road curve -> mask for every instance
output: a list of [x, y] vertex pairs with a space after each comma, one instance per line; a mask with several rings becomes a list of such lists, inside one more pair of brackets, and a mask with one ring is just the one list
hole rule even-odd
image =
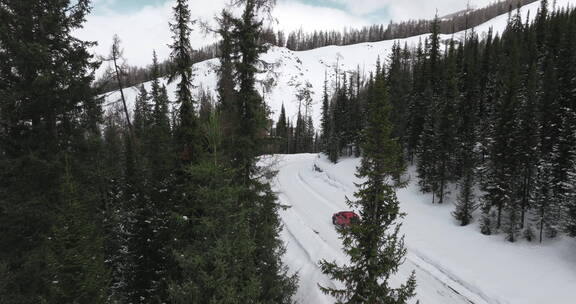
[[[317, 154], [279, 155], [277, 165], [278, 173], [273, 183], [273, 188], [278, 194], [280, 204], [286, 207], [279, 212], [284, 226], [281, 234], [287, 250], [284, 260], [292, 272], [299, 274], [299, 289], [295, 299], [302, 304], [311, 304], [334, 303], [334, 299], [321, 293], [317, 284], [325, 286], [339, 286], [339, 282], [333, 282], [320, 271], [318, 263], [321, 259], [334, 260], [342, 264], [348, 261], [341, 248], [341, 242], [331, 222], [331, 215], [337, 211], [348, 210], [344, 197], [352, 197], [354, 190], [338, 181], [338, 177], [328, 175], [315, 169]], [[417, 291], [418, 297], [412, 301], [420, 300], [421, 304], [493, 304], [498, 303], [490, 299], [461, 280], [433, 264], [425, 255], [408, 247], [408, 253], [406, 261], [391, 284], [398, 284], [404, 281], [414, 269], [416, 273], [418, 286]]]

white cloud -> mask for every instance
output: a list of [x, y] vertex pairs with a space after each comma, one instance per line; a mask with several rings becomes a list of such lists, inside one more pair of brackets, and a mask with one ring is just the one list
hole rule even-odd
[[325, 7], [312, 6], [296, 2], [283, 1], [278, 4], [273, 13], [274, 17], [278, 19], [279, 23], [276, 27], [287, 31], [301, 28], [306, 31], [329, 29], [339, 30], [348, 27], [358, 27], [370, 24], [370, 22], [364, 18], [358, 17], [341, 10]]
[[[344, 6], [355, 15], [367, 15], [383, 9], [387, 10], [389, 16], [396, 21], [401, 21], [411, 19], [429, 18], [433, 17], [437, 9], [440, 16], [455, 12], [466, 8], [468, 1], [464, 0], [328, 0]], [[497, 0], [470, 0], [471, 7], [483, 7]]]
[[[171, 41], [171, 35], [168, 24], [171, 20], [173, 1], [168, 1], [161, 5], [143, 7], [137, 11], [126, 13], [118, 13], [108, 9], [106, 5], [99, 6], [101, 13], [88, 16], [84, 28], [76, 32], [76, 36], [84, 40], [97, 41], [99, 45], [93, 49], [96, 54], [105, 55], [109, 53], [113, 35], [118, 34], [121, 40], [127, 62], [131, 65], [144, 66], [151, 63], [152, 51], [156, 50], [161, 60], [169, 57], [170, 51], [168, 45]], [[209, 1], [199, 0], [191, 0], [190, 5], [193, 18], [211, 19], [225, 4], [228, 0], [213, 0]], [[196, 29], [191, 38], [193, 45], [197, 47], [208, 44], [214, 41], [213, 37], [207, 37]], [[116, 0], [96, 0], [106, 4]]]
[[[145, 66], [151, 63], [152, 52], [155, 48], [161, 60], [168, 58], [170, 53], [168, 45], [171, 41], [171, 35], [168, 24], [171, 19], [174, 1], [168, 1], [162, 5], [146, 6], [134, 12], [124, 13], [117, 13], [110, 9], [116, 0], [96, 0], [100, 14], [87, 16], [87, 21], [83, 29], [79, 30], [76, 34], [80, 39], [98, 42], [98, 46], [94, 48], [94, 52], [99, 55], [107, 55], [110, 49], [113, 35], [118, 34], [121, 39], [125, 57], [129, 65]], [[366, 25], [368, 22], [359, 17], [355, 17], [341, 10], [307, 5], [297, 2], [281, 1], [275, 9], [272, 16], [279, 22], [274, 24], [275, 28], [287, 31], [298, 29], [301, 27], [305, 30], [336, 29]], [[230, 0], [190, 0], [190, 8], [193, 18], [211, 21], [228, 4]], [[211, 35], [206, 36], [195, 27], [191, 39], [194, 47], [199, 47], [214, 42], [216, 38]]]
[[[93, 49], [96, 54], [105, 55], [109, 53], [113, 35], [118, 34], [121, 39], [125, 57], [130, 65], [143, 66], [150, 64], [152, 51], [156, 50], [161, 60], [168, 58], [170, 52], [168, 45], [171, 41], [171, 34], [167, 23], [171, 20], [173, 1], [167, 1], [163, 4], [143, 7], [137, 11], [118, 13], [111, 9], [118, 0], [95, 0], [94, 4], [98, 6], [98, 14], [88, 16], [84, 29], [77, 31], [76, 35], [83, 40], [97, 41], [99, 45]], [[466, 7], [466, 0], [329, 0], [345, 6], [348, 11], [332, 8], [309, 5], [293, 0], [280, 0], [273, 13], [278, 22], [274, 27], [288, 31], [297, 29], [301, 27], [306, 31], [325, 29], [341, 29], [345, 27], [357, 27], [369, 24], [372, 20], [362, 15], [372, 13], [385, 8], [392, 19], [397, 21], [418, 18], [430, 18], [438, 7], [440, 15], [451, 13]], [[190, 0], [191, 17], [211, 21], [231, 0]], [[196, 29], [191, 38], [194, 47], [198, 47], [214, 42], [216, 37], [206, 36]], [[471, 0], [472, 5], [482, 6], [495, 0]], [[388, 20], [377, 20], [378, 23], [387, 23]]]

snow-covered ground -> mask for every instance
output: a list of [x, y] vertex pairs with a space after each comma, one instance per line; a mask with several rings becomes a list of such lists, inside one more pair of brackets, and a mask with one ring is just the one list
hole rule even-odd
[[[430, 196], [419, 193], [417, 186], [413, 180], [408, 187], [397, 192], [403, 209], [407, 214], [403, 227], [409, 252], [407, 258], [395, 282], [403, 282], [413, 269], [417, 272], [418, 298], [422, 304], [483, 303], [522, 304], [576, 304], [576, 240], [565, 238], [544, 244], [508, 243], [500, 236], [485, 236], [479, 233], [476, 221], [467, 227], [458, 227], [450, 215], [453, 209], [453, 204], [432, 205]], [[354, 174], [358, 159], [345, 159], [335, 166], [314, 155], [280, 156], [279, 173], [274, 184], [281, 203], [289, 207], [281, 212], [284, 227], [282, 237], [287, 247], [285, 261], [293, 272], [300, 274], [300, 288], [296, 297], [300, 303], [334, 303], [319, 291], [317, 284], [329, 285], [334, 284], [319, 271], [318, 264], [319, 259], [336, 260], [344, 264], [347, 260], [341, 249], [341, 243], [331, 223], [331, 215], [335, 212], [348, 209], [345, 203], [345, 196], [352, 197], [354, 190]], [[374, 70], [378, 57], [384, 60], [389, 56], [394, 40], [345, 46], [330, 46], [307, 51], [297, 52], [274, 46], [262, 58], [268, 68], [258, 78], [269, 84], [269, 88], [260, 87], [275, 120], [283, 103], [290, 118], [294, 119], [297, 112], [297, 104], [294, 97], [299, 87], [308, 82], [312, 85], [314, 123], [318, 126], [325, 74], [332, 80], [338, 63], [338, 71], [359, 71], [366, 76]], [[201, 89], [214, 92], [216, 87], [218, 60], [213, 59], [196, 64], [194, 84], [197, 92]], [[503, 15], [475, 28], [481, 37], [491, 28], [497, 33], [502, 32], [506, 26], [508, 15]], [[523, 19], [535, 17], [540, 0], [521, 8]], [[415, 46], [428, 35], [395, 40], [402, 45]], [[548, 1], [559, 9], [576, 5], [576, 0]], [[138, 91], [134, 86], [125, 91], [131, 109]], [[119, 91], [106, 95], [106, 104], [112, 104], [119, 100]], [[171, 101], [175, 99], [175, 83], [167, 85]], [[463, 33], [442, 36], [443, 40], [462, 37]], [[313, 171], [314, 163], [324, 172]], [[150, 90], [150, 83], [145, 83], [146, 88]]]
[[[376, 63], [379, 56], [383, 62], [387, 59], [395, 42], [414, 47], [429, 35], [421, 35], [404, 39], [367, 43], [345, 46], [331, 46], [305, 51], [296, 52], [280, 47], [272, 47], [261, 59], [267, 66], [259, 76], [261, 83], [260, 89], [273, 113], [272, 118], [277, 120], [281, 105], [285, 105], [287, 113], [290, 119], [295, 119], [297, 112], [297, 104], [295, 96], [299, 86], [304, 86], [308, 81], [312, 86], [314, 103], [312, 112], [315, 126], [319, 125], [321, 110], [321, 102], [325, 77], [326, 73], [329, 80], [333, 80], [337, 65], [340, 72], [345, 71], [353, 72], [359, 69], [362, 75], [367, 76], [376, 69]], [[194, 84], [197, 93], [202, 89], [214, 93], [217, 82], [217, 76], [215, 71], [219, 63], [217, 59], [211, 59], [194, 65], [195, 73]], [[492, 27], [495, 33], [501, 33], [506, 27], [508, 17], [506, 13], [478, 26], [475, 30], [482, 38]], [[535, 16], [540, 5], [540, 0], [521, 8], [523, 20], [529, 15], [532, 20]], [[125, 89], [126, 99], [132, 109], [138, 90], [139, 86]], [[576, 0], [557, 0], [556, 7], [563, 8], [576, 5]], [[106, 97], [106, 104], [117, 102], [120, 97], [119, 92], [114, 92]], [[166, 86], [171, 100], [175, 100], [176, 82]], [[464, 37], [464, 31], [453, 35], [442, 35], [442, 40], [446, 41], [453, 37], [457, 39]], [[145, 83], [146, 88], [150, 90], [150, 83]], [[549, 1], [551, 9], [554, 1]], [[269, 88], [265, 89], [264, 83], [268, 84]], [[162, 83], [166, 83], [166, 79], [161, 79]]]
[[[412, 270], [416, 271], [418, 284], [417, 297], [422, 304], [480, 303], [525, 304], [576, 304], [576, 240], [567, 237], [543, 244], [522, 242], [513, 244], [506, 242], [502, 235], [486, 236], [480, 234], [477, 221], [466, 227], [459, 227], [450, 214], [454, 208], [451, 202], [441, 205], [431, 205], [431, 196], [419, 193], [416, 181], [412, 178], [409, 186], [398, 191], [402, 210], [407, 213], [402, 229], [406, 236], [407, 258], [394, 282], [398, 284], [407, 277]], [[281, 236], [286, 245], [287, 251], [284, 259], [292, 272], [298, 272], [300, 279], [297, 300], [301, 303], [334, 303], [333, 299], [320, 293], [317, 283], [328, 287], [335, 283], [319, 271], [318, 260], [325, 259], [346, 263], [347, 259], [341, 248], [341, 242], [331, 222], [331, 215], [338, 211], [349, 210], [345, 203], [345, 196], [352, 198], [357, 180], [354, 175], [359, 159], [345, 159], [335, 165], [314, 154], [284, 155], [277, 157], [279, 173], [274, 182], [274, 189], [278, 192], [280, 203], [288, 207], [280, 212], [284, 227]], [[314, 166], [320, 168], [323, 172], [315, 171]]]

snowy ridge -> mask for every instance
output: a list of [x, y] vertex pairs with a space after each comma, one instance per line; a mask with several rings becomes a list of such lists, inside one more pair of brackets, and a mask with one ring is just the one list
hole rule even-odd
[[[318, 128], [321, 114], [321, 99], [326, 74], [329, 80], [334, 79], [335, 70], [353, 72], [359, 69], [362, 75], [367, 76], [376, 69], [376, 63], [379, 57], [382, 61], [387, 59], [395, 42], [413, 47], [430, 35], [421, 35], [410, 38], [344, 46], [329, 46], [306, 51], [295, 52], [282, 47], [272, 47], [261, 59], [265, 63], [262, 68], [264, 72], [259, 75], [260, 84], [260, 90], [273, 113], [272, 118], [277, 119], [282, 104], [284, 104], [289, 118], [294, 121], [297, 113], [297, 104], [295, 96], [299, 85], [303, 85], [308, 81], [312, 86], [314, 103], [313, 108], [313, 115], [314, 125]], [[217, 76], [215, 71], [219, 64], [218, 59], [211, 59], [194, 65], [195, 76], [193, 82], [197, 95], [201, 88], [216, 95]], [[500, 33], [506, 28], [508, 15], [501, 15], [475, 28], [476, 32], [482, 37], [492, 28], [495, 33]], [[520, 8], [523, 20], [530, 16], [533, 20], [540, 5], [540, 0]], [[138, 90], [139, 85], [125, 90], [127, 101], [132, 109]], [[105, 104], [111, 104], [117, 102], [120, 97], [119, 92], [113, 92], [105, 97]], [[556, 6], [561, 8], [576, 5], [576, 0], [558, 0]], [[451, 35], [442, 35], [442, 40], [445, 41], [452, 38], [461, 39], [465, 36], [465, 31]], [[166, 86], [171, 100], [175, 100], [176, 82]], [[149, 82], [143, 85], [149, 90], [151, 86]], [[160, 81], [166, 85], [165, 78]]]

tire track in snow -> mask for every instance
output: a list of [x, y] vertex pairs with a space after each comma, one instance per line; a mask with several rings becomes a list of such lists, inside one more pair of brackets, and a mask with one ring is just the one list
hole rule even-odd
[[[417, 268], [421, 274], [427, 276], [437, 282], [441, 289], [437, 291], [440, 295], [445, 294], [446, 299], [460, 299], [458, 303], [477, 304], [498, 304], [499, 302], [487, 296], [480, 290], [476, 288], [432, 262], [428, 257], [409, 248], [409, 254], [407, 257], [407, 262]], [[287, 179], [289, 185], [295, 178], [297, 183], [315, 198], [315, 201], [333, 210], [341, 207], [327, 199], [319, 190], [311, 186], [310, 178], [320, 181], [321, 183], [337, 189], [345, 193], [353, 193], [356, 189], [352, 189], [344, 183], [327, 173], [325, 169], [321, 168], [324, 172], [317, 174], [305, 174], [312, 172], [312, 166], [316, 163], [314, 158], [309, 159], [296, 159], [293, 161], [287, 160], [288, 163], [283, 167], [286, 171], [282, 177], [278, 176], [278, 184], [283, 191], [281, 179]], [[287, 198], [295, 209], [290, 212], [294, 214], [284, 213], [288, 216], [297, 216], [308, 229], [310, 234], [316, 234], [315, 237], [320, 238], [326, 247], [331, 249], [341, 251], [341, 244], [332, 244], [325, 239], [314, 229], [305, 223], [303, 218], [298, 215], [298, 203], [291, 200], [287, 192], [282, 195]], [[308, 262], [319, 268], [312, 254], [305, 248], [307, 244], [304, 244], [298, 240], [299, 236], [296, 231], [302, 230], [293, 228], [283, 219], [291, 239], [295, 241], [307, 255]], [[326, 256], [327, 260], [336, 256]], [[310, 166], [309, 172], [304, 171]], [[293, 176], [286, 176], [287, 173]], [[306, 209], [300, 211], [306, 212]]]
[[412, 248], [408, 247], [408, 255], [407, 260], [420, 269], [428, 273], [442, 282], [448, 287], [468, 301], [469, 303], [476, 304], [501, 304], [501, 302], [487, 295], [479, 289], [461, 279], [440, 265], [431, 260], [429, 257]]
[[[444, 284], [445, 286], [449, 288], [468, 302], [474, 304], [500, 304], [501, 302], [488, 296], [479, 289], [461, 279], [438, 264], [432, 261], [432, 259], [420, 252], [412, 248], [408, 248], [409, 254], [406, 259], [408, 261], [412, 264]], [[352, 189], [340, 180], [326, 172], [326, 169], [315, 161], [313, 162], [314, 166], [318, 167], [323, 171], [321, 175], [328, 179], [327, 184], [337, 188], [345, 188], [345, 192], [354, 192], [356, 189]], [[450, 281], [450, 284], [449, 284], [444, 281]], [[437, 274], [441, 274], [442, 278]]]
[[[284, 230], [290, 238], [305, 255], [307, 259], [308, 266], [313, 266], [318, 274], [321, 274], [321, 270], [318, 263], [320, 258], [314, 256], [303, 242], [299, 241], [302, 239], [307, 239], [309, 238], [302, 235], [297, 235], [297, 233], [302, 231], [301, 229], [297, 229], [287, 220], [287, 216], [292, 218], [299, 223], [304, 223], [301, 217], [295, 212], [291, 210], [285, 210], [284, 212], [285, 216], [281, 218], [284, 225]], [[330, 248], [328, 242], [324, 239], [312, 228], [308, 225], [304, 224], [308, 229], [308, 234], [315, 238], [315, 237], [321, 239], [323, 246]], [[336, 285], [330, 280], [325, 280], [322, 284], [331, 288], [336, 288]], [[289, 197], [282, 193], [279, 195], [292, 204]], [[304, 266], [303, 265], [300, 269], [296, 270], [297, 274], [301, 271]]]
[[305, 188], [314, 196], [325, 205], [330, 208], [334, 211], [338, 211], [340, 207], [333, 203], [329, 200], [324, 197], [307, 183], [306, 182], [302, 176], [301, 172], [299, 170], [297, 174], [298, 176], [298, 180], [301, 185]]

